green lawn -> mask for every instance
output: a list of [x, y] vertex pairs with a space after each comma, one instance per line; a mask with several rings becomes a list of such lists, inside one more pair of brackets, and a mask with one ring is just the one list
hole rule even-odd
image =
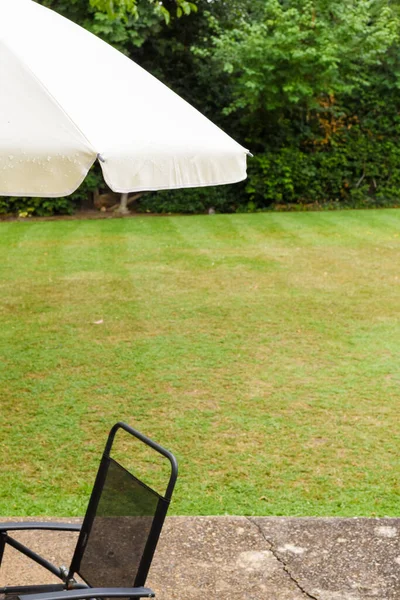
[[[31, 222], [0, 223], [1, 264], [0, 343], [1, 444], [0, 511], [1, 515], [82, 515], [107, 430], [115, 420], [123, 419], [173, 450], [180, 461], [180, 478], [172, 510], [176, 514], [307, 515], [398, 515], [400, 508], [400, 410], [400, 210], [360, 211], [120, 219], [89, 221]], [[129, 447], [123, 442], [118, 452], [128, 454]]]

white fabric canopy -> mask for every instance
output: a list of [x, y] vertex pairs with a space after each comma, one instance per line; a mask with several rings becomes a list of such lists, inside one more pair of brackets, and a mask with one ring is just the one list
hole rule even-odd
[[233, 183], [246, 178], [246, 150], [167, 87], [128, 58], [92, 34], [56, 13], [30, 0], [0, 0], [0, 195], [50, 197], [68, 195], [80, 185], [95, 160], [99, 157], [105, 180], [112, 190], [123, 193], [134, 191], [181, 188]]

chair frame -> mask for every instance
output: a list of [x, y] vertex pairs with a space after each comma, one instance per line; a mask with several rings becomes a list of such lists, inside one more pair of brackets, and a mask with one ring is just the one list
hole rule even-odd
[[[0, 594], [11, 594], [19, 596], [23, 600], [84, 600], [90, 598], [131, 598], [154, 597], [154, 593], [150, 588], [144, 587], [174, 488], [178, 473], [177, 461], [173, 454], [152, 440], [123, 422], [118, 422], [111, 428], [101, 460], [85, 516], [81, 524], [53, 522], [18, 522], [0, 523], [0, 567], [5, 549], [7, 544], [23, 554], [49, 571], [63, 582], [58, 584], [0, 587]], [[86, 544], [96, 513], [106, 476], [108, 464], [115, 436], [120, 428], [139, 440], [169, 460], [171, 468], [170, 478], [163, 498], [167, 501], [167, 505], [157, 509], [141, 560], [139, 568], [132, 587], [99, 588], [76, 582], [74, 576], [79, 570], [80, 563], [84, 553]], [[43, 557], [9, 535], [9, 531], [40, 530], [78, 532], [79, 535], [70, 567], [57, 567]]]

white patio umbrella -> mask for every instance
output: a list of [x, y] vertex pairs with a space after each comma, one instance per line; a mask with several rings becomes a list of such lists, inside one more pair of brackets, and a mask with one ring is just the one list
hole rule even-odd
[[56, 197], [70, 194], [80, 185], [95, 160], [99, 159], [105, 180], [113, 191], [123, 193], [136, 191], [181, 188], [233, 183], [246, 178], [246, 150], [176, 94], [128, 58], [87, 31], [54, 12], [30, 0], [0, 0], [0, 195]]

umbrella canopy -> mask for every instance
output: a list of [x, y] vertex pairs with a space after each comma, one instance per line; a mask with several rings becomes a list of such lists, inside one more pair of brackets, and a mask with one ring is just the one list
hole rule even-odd
[[246, 177], [246, 150], [171, 90], [128, 58], [89, 32], [54, 12], [30, 0], [0, 0], [0, 195], [50, 197], [68, 195], [80, 185], [95, 160], [99, 158], [105, 180], [113, 191], [123, 193], [135, 191], [204, 186], [238, 182]]

